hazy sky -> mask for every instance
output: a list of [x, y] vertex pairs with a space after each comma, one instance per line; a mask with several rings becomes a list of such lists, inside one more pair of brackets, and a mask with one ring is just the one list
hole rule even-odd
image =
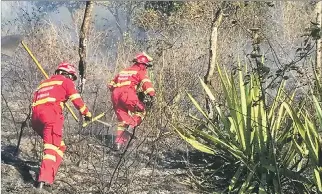
[[[31, 16], [34, 9], [38, 10], [39, 7], [36, 8], [35, 1], [1, 1], [1, 20], [2, 28], [1, 32], [3, 36], [25, 32], [24, 28], [20, 29], [19, 26], [13, 23], [14, 19], [21, 17], [23, 10]], [[114, 16], [109, 12], [107, 8], [100, 5], [94, 5], [92, 16], [94, 19], [94, 24], [96, 28], [100, 31], [104, 31], [109, 32], [112, 30], [113, 33], [110, 33], [106, 40], [106, 48], [101, 48], [107, 50], [111, 50], [115, 46], [121, 35], [118, 30], [116, 24]], [[48, 12], [40, 12], [36, 11], [36, 15], [42, 17], [42, 20], [52, 22], [58, 26], [62, 24], [67, 24], [67, 26], [74, 26], [70, 11], [69, 12], [68, 8], [63, 6], [58, 8], [58, 10], [48, 10], [49, 6], [40, 10], [45, 10]], [[121, 24], [120, 25], [123, 30], [125, 30], [125, 13], [119, 10]], [[136, 38], [140, 36], [144, 37], [144, 34], [140, 33], [135, 33], [131, 35]], [[131, 30], [138, 32], [136, 27]], [[71, 32], [74, 33], [75, 29], [71, 29]], [[84, 5], [85, 5], [85, 2], [78, 2]], [[9, 21], [12, 23], [5, 23]]]
[[[1, 23], [3, 24], [8, 21], [12, 21], [18, 17], [18, 13], [22, 11], [20, 10], [22, 9], [30, 14], [33, 12], [33, 8], [36, 8], [33, 1], [1, 1]], [[94, 22], [96, 27], [102, 27], [103, 24], [108, 26], [113, 25], [115, 25], [115, 21], [114, 17], [107, 9], [100, 6], [95, 5], [93, 11], [93, 16], [95, 16], [95, 22]], [[47, 13], [43, 12], [43, 19], [52, 21], [56, 23], [57, 22], [62, 22], [66, 24], [68, 24], [72, 23], [71, 13], [69, 11], [66, 7], [61, 7], [56, 11], [48, 11]], [[103, 20], [103, 18], [108, 19], [108, 23], [107, 20]], [[124, 25], [122, 22], [121, 26], [124, 27]], [[79, 2], [83, 4], [85, 2]]]

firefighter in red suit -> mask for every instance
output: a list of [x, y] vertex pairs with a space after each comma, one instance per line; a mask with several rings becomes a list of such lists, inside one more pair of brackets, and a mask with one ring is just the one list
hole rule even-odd
[[66, 147], [62, 139], [64, 118], [63, 115], [63, 105], [67, 100], [71, 100], [73, 104], [81, 113], [88, 122], [92, 116], [87, 107], [84, 103], [80, 95], [76, 90], [74, 82], [77, 78], [75, 69], [73, 65], [66, 63], [61, 63], [56, 70], [54, 75], [47, 79], [41, 82], [34, 94], [32, 106], [32, 128], [42, 137], [44, 145], [44, 153], [38, 177], [38, 188], [42, 188], [46, 184], [52, 185], [62, 160]]
[[116, 137], [114, 147], [115, 150], [119, 150], [125, 146], [129, 139], [128, 135], [125, 134], [126, 130], [130, 130], [139, 125], [145, 115], [145, 105], [140, 101], [138, 97], [137, 92], [142, 92], [146, 95], [150, 97], [151, 101], [155, 95], [155, 91], [151, 82], [147, 74], [147, 68], [152, 66], [152, 58], [143, 52], [136, 55], [136, 56], [133, 60], [133, 65], [119, 72], [114, 78], [108, 85], [109, 88], [112, 93], [111, 96], [112, 101], [114, 110], [116, 114], [118, 121], [118, 125], [116, 133]]

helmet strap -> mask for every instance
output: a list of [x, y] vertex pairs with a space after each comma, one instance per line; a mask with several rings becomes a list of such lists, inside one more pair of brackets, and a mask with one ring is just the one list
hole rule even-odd
[[73, 75], [68, 73], [68, 72], [60, 70], [55, 71], [55, 74], [58, 75], [63, 75], [65, 77], [74, 81], [74, 77], [73, 79], [74, 76]]

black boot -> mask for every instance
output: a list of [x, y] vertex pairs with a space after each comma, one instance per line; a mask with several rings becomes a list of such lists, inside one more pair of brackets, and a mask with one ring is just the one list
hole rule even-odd
[[45, 184], [45, 182], [38, 182], [37, 189], [43, 189], [43, 188]]
[[115, 143], [113, 147], [113, 150], [118, 152], [122, 150], [122, 146], [123, 147], [121, 143]]
[[52, 188], [53, 185], [48, 184], [44, 182], [38, 182], [37, 187], [35, 187], [39, 190], [44, 190], [51, 193], [53, 190], [53, 186]]

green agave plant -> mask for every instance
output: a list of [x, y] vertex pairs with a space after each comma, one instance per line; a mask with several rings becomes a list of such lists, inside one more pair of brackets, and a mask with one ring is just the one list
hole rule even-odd
[[[311, 92], [313, 95], [314, 93], [320, 97], [312, 96], [312, 100], [318, 120], [317, 122], [314, 122], [315, 119], [310, 117], [307, 111], [296, 112], [292, 109], [290, 104], [285, 102], [281, 105], [285, 107], [285, 108], [295, 124], [294, 127], [294, 132], [300, 135], [303, 140], [302, 144], [296, 144], [299, 153], [300, 151], [303, 157], [307, 155], [312, 162], [312, 167], [314, 170], [314, 183], [317, 188], [317, 190], [320, 194], [322, 191], [322, 185], [321, 181], [322, 173], [322, 142], [321, 136], [318, 131], [319, 128], [322, 129], [322, 111], [321, 106], [318, 99], [322, 99], [322, 89], [320, 80], [316, 71], [314, 71], [315, 78], [316, 92]], [[302, 145], [305, 149], [301, 149]]]
[[[188, 93], [188, 96], [203, 118], [192, 117], [201, 127], [194, 128], [181, 123], [172, 125], [173, 127], [181, 137], [195, 148], [203, 152], [214, 155], [221, 154], [229, 159], [232, 166], [237, 164], [237, 168], [225, 193], [282, 193], [285, 189], [290, 187], [298, 193], [311, 193], [315, 190], [322, 191], [320, 178], [319, 157], [320, 154], [319, 149], [321, 141], [314, 124], [301, 108], [293, 108], [294, 90], [291, 95], [287, 95], [284, 89], [285, 81], [279, 85], [278, 90], [272, 103], [268, 106], [265, 100], [260, 78], [255, 74], [250, 74], [248, 83], [244, 81], [243, 70], [239, 71], [237, 81], [224, 70], [223, 72], [218, 65], [218, 70], [222, 84], [227, 106], [223, 108], [213, 103], [219, 118], [219, 122], [214, 122], [202, 108], [193, 96]], [[203, 88], [211, 100], [215, 101], [215, 97], [205, 83], [200, 79]], [[315, 105], [319, 114], [320, 122], [322, 123], [321, 108], [315, 97], [313, 97]], [[312, 164], [314, 169], [314, 178], [313, 180], [309, 170]]]

